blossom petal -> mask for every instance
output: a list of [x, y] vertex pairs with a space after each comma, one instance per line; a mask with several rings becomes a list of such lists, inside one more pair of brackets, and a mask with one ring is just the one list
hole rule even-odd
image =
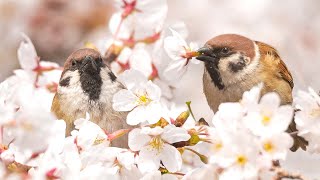
[[144, 146], [151, 140], [151, 137], [149, 135], [141, 133], [141, 129], [136, 128], [131, 131], [130, 132], [128, 136], [128, 146], [129, 146], [131, 150], [135, 151], [139, 151]]
[[133, 109], [133, 108], [137, 106], [137, 102], [138, 98], [130, 91], [125, 89], [122, 89], [113, 96], [113, 109], [117, 111], [129, 111]]
[[144, 83], [148, 81], [146, 76], [145, 76], [139, 71], [132, 69], [124, 71], [122, 74], [121, 73], [118, 77], [118, 80], [130, 90], [131, 89], [136, 85], [141, 84], [139, 83]]
[[171, 172], [175, 172], [180, 170], [182, 165], [182, 160], [180, 152], [174, 147], [170, 145], [166, 144], [164, 144], [163, 151], [162, 150], [160, 157], [161, 155], [161, 160], [163, 164], [166, 168], [167, 170]]
[[176, 142], [185, 141], [189, 140], [191, 137], [188, 133], [186, 129], [177, 127], [173, 125], [168, 125], [164, 127], [164, 131], [162, 135], [161, 136], [162, 139], [171, 144]]
[[154, 101], [159, 101], [161, 96], [161, 89], [155, 84], [151, 81], [149, 80], [146, 85], [145, 90], [146, 88], [146, 92], [148, 96], [148, 97]]
[[187, 69], [187, 66], [185, 66], [186, 62], [187, 61], [182, 58], [181, 59], [170, 62], [168, 66], [164, 71], [164, 77], [169, 81], [175, 81], [180, 80], [185, 73]]
[[146, 122], [147, 120], [148, 122], [148, 123], [152, 124], [156, 123], [160, 120], [161, 116], [162, 118], [164, 113], [165, 115], [165, 110], [159, 102], [151, 102], [146, 108], [145, 112], [144, 113]]
[[142, 148], [140, 152], [139, 151], [139, 156], [137, 160], [138, 167], [142, 173], [155, 171], [156, 169], [157, 171], [160, 166], [160, 159], [158, 151], [153, 149], [153, 148], [147, 146], [147, 147]]
[[268, 112], [272, 112], [271, 113], [275, 111], [280, 105], [280, 98], [278, 94], [274, 92], [270, 92], [272, 93], [268, 93], [263, 96], [260, 101], [260, 105], [263, 110]]
[[133, 51], [133, 52], [130, 59], [129, 58], [130, 66], [131, 68], [137, 70], [141, 72], [147, 77], [152, 73], [152, 60], [151, 56], [147, 50], [144, 44], [137, 44]]
[[145, 107], [143, 106], [139, 106], [135, 108], [127, 115], [127, 119], [126, 120], [129, 125], [136, 125], [146, 120], [146, 114], [150, 112], [146, 111]]
[[17, 52], [19, 61], [22, 68], [23, 69], [28, 70], [32, 70], [36, 68], [38, 64], [38, 57], [35, 48], [30, 39], [27, 35], [23, 34], [22, 35], [25, 41], [21, 42], [21, 43]]

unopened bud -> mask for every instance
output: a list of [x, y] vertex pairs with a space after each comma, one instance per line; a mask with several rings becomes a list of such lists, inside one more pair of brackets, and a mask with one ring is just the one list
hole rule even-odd
[[176, 119], [174, 124], [176, 127], [180, 127], [185, 123], [188, 118], [190, 114], [190, 113], [189, 111], [185, 111], [181, 113]]
[[126, 134], [131, 130], [129, 129], [122, 129], [118, 130], [112, 133], [107, 135], [110, 142], [111, 141], [112, 141], [120, 137], [121, 137]]

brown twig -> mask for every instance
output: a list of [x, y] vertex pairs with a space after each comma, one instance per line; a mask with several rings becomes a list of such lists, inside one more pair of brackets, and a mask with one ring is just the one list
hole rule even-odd
[[306, 178], [305, 178], [300, 174], [296, 173], [292, 173], [288, 172], [280, 167], [273, 167], [271, 170], [275, 172], [276, 174], [273, 178], [273, 180], [281, 180], [285, 178], [290, 179], [306, 180]]

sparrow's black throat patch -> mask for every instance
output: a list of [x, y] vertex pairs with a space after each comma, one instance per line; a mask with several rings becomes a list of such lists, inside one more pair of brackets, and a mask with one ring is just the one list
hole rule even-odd
[[86, 71], [81, 73], [80, 78], [81, 86], [85, 94], [86, 93], [88, 95], [90, 100], [98, 100], [101, 92], [102, 83], [102, 79], [100, 76], [100, 69], [99, 69], [95, 72], [86, 72]]
[[210, 62], [206, 62], [205, 65], [205, 67], [208, 72], [210, 76], [212, 81], [216, 87], [220, 90], [224, 89], [225, 86], [222, 81], [220, 73], [218, 67], [218, 62], [214, 63]]
[[103, 61], [96, 61], [92, 59], [91, 62], [86, 63], [84, 62], [83, 61], [83, 65], [79, 70], [80, 74], [80, 78], [81, 86], [84, 92], [84, 93], [88, 95], [90, 100], [94, 101], [99, 99], [101, 91], [101, 88], [103, 83], [102, 79], [100, 75], [101, 67], [102, 67], [106, 66], [101, 62]]

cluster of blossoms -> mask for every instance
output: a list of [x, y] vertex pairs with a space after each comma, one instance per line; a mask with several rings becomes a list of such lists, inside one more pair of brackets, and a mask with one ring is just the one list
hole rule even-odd
[[[164, 22], [167, 12], [166, 0], [155, 1], [151, 0], [119, 0], [116, 4], [120, 10], [114, 14], [110, 21], [111, 38], [88, 46], [95, 48], [111, 60], [110, 64], [113, 71], [119, 75], [118, 79], [126, 88], [115, 94], [112, 103], [115, 111], [129, 111], [126, 121], [129, 125], [138, 125], [135, 129], [118, 131], [108, 134], [97, 125], [90, 121], [89, 115], [74, 122], [75, 127], [70, 136], [65, 137], [65, 122], [54, 117], [50, 112], [50, 108], [53, 96], [56, 91], [62, 69], [57, 64], [40, 60], [31, 41], [26, 35], [18, 50], [18, 58], [22, 69], [14, 71], [13, 75], [0, 84], [0, 124], [1, 130], [0, 143], [0, 177], [18, 179], [134, 179], [197, 179], [201, 178], [222, 179], [257, 179], [277, 175], [275, 168], [278, 160], [286, 160], [288, 149], [293, 145], [293, 140], [286, 130], [294, 117], [297, 127], [297, 135], [304, 137], [309, 143], [307, 151], [319, 153], [320, 149], [318, 126], [320, 117], [320, 97], [311, 89], [307, 92], [299, 92], [295, 99], [295, 106], [298, 110], [294, 116], [294, 108], [289, 105], [280, 105], [280, 97], [274, 93], [265, 94], [260, 100], [262, 84], [244, 93], [242, 100], [237, 103], [222, 103], [212, 120], [195, 119], [189, 103], [183, 110], [177, 108], [171, 100], [173, 96], [172, 91], [176, 81], [184, 74], [193, 58], [198, 55], [196, 43], [187, 44], [184, 38], [184, 25], [180, 23], [167, 28]], [[110, 147], [110, 142], [128, 132], [128, 148]], [[171, 59], [167, 63], [164, 59]]]

